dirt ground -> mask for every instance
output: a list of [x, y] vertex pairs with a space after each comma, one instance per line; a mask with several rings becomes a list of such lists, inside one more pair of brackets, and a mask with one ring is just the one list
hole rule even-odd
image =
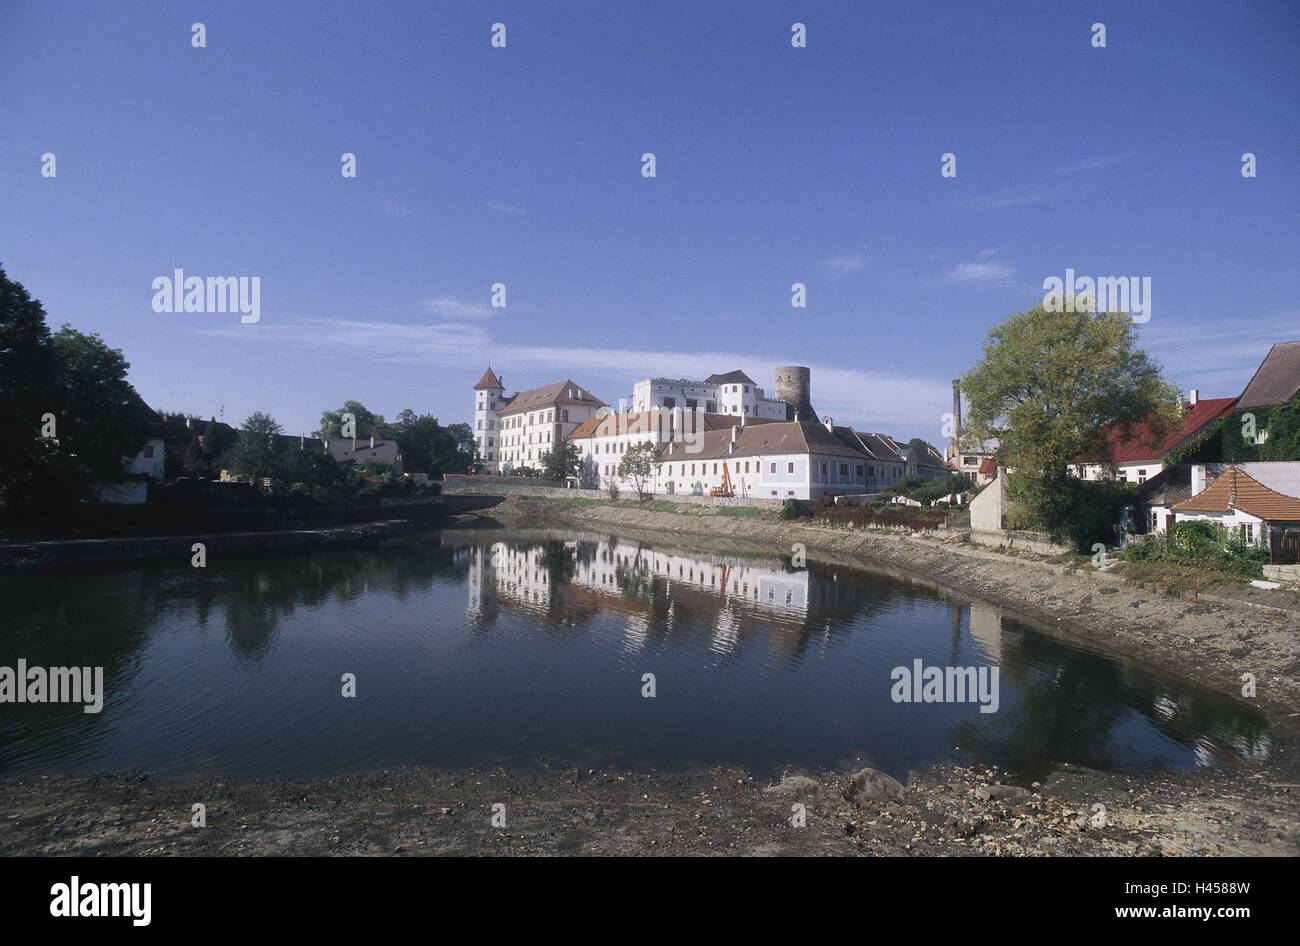
[[[1300, 855], [1300, 768], [1294, 750], [1300, 713], [1300, 625], [1282, 613], [1159, 596], [1114, 577], [926, 539], [825, 529], [805, 523], [567, 504], [515, 497], [458, 523], [462, 527], [584, 528], [662, 542], [664, 537], [788, 554], [793, 543], [803, 542], [811, 559], [886, 568], [1000, 605], [1069, 635], [1240, 699], [1242, 672], [1257, 675], [1257, 706], [1274, 724], [1275, 747], [1267, 761], [1174, 774], [1134, 776], [1063, 765], [1041, 783], [1020, 784], [1014, 773], [943, 765], [912, 773], [904, 785], [871, 769], [790, 772], [771, 783], [732, 769], [671, 773], [536, 769], [446, 772], [402, 769], [308, 781], [195, 777], [159, 780], [129, 775], [0, 778], [0, 854], [97, 855], [663, 855], [1137, 855]], [[190, 824], [195, 803], [206, 806], [206, 828]], [[504, 805], [504, 825], [492, 821], [497, 804]]]

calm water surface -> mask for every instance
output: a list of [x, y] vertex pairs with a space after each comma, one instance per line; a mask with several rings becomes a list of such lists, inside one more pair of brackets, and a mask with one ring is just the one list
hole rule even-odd
[[[731, 762], [767, 775], [785, 766], [835, 767], [859, 759], [903, 778], [910, 768], [937, 761], [986, 761], [1038, 778], [1060, 761], [1134, 772], [1217, 764], [1268, 754], [1268, 725], [1255, 712], [1196, 687], [1085, 649], [986, 606], [891, 575], [730, 554], [690, 552], [599, 536], [547, 539], [507, 532], [415, 535], [378, 546], [284, 558], [212, 562], [207, 569], [145, 569], [104, 575], [0, 578], [0, 665], [104, 666], [106, 695], [102, 713], [85, 715], [79, 705], [0, 704], [0, 773], [136, 771], [162, 776], [188, 774], [313, 777], [406, 764], [442, 767], [533, 763], [678, 769]], [[920, 658], [926, 665], [999, 667], [1000, 709], [983, 715], [975, 704], [893, 703], [891, 670]], [[344, 673], [356, 674], [357, 698], [340, 695]], [[646, 673], [655, 674], [656, 698], [641, 696]]]

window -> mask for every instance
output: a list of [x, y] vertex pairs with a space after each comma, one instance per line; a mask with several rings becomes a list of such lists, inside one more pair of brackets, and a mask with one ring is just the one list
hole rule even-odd
[[1240, 525], [1241, 536], [1247, 544], [1254, 544], [1254, 524], [1247, 522]]
[[562, 422], [569, 422], [569, 410], [565, 409], [561, 411], [561, 418]]
[[863, 477], [864, 473], [864, 466], [861, 464], [856, 464], [856, 476], [859, 478]]
[[483, 428], [483, 422], [480, 418], [477, 422], [477, 426], [476, 429], [482, 430]]
[[744, 465], [744, 472], [747, 473], [749, 472], [749, 465], [750, 465], [748, 461], [746, 461]]
[[795, 465], [793, 461], [787, 462], [787, 473], [792, 475], [795, 471]]
[[770, 495], [774, 497], [778, 495], [778, 491], [774, 489], [773, 491], [772, 489]]
[[675, 407], [676, 402], [674, 397], [663, 397], [663, 407], [670, 409]]
[[713, 467], [713, 471], [712, 471], [715, 476], [718, 472], [718, 464], [714, 462]]
[[695, 410], [698, 405], [698, 401], [695, 399], [686, 399], [685, 405], [688, 410]]
[[706, 402], [706, 411], [710, 413], [717, 413], [716, 401], [710, 400]]
[[771, 461], [770, 466], [770, 473], [775, 475], [776, 471], [776, 463]]
[[821, 462], [820, 466], [821, 476], [824, 481], [828, 476], [828, 464], [825, 462]]
[[1137, 471], [1138, 481], [1140, 483], [1145, 483], [1147, 476], [1147, 472], [1144, 468]]
[[839, 463], [839, 475], [845, 478], [848, 474], [848, 463]]

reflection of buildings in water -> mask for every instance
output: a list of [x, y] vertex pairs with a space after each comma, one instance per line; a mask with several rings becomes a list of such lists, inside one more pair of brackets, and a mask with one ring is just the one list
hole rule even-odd
[[[579, 542], [567, 541], [562, 546], [576, 560], [571, 584], [621, 598], [652, 600], [659, 587], [670, 598], [690, 589], [715, 594], [720, 601], [739, 602], [761, 611], [771, 611], [787, 619], [807, 615], [813, 581], [808, 570], [790, 572], [716, 556], [709, 562], [680, 554], [656, 551], [625, 543], [580, 543], [597, 546], [592, 553], [579, 555]], [[468, 612], [483, 613], [489, 588], [496, 598], [538, 606], [550, 605], [555, 591], [541, 545], [512, 546], [500, 541], [489, 546], [475, 546], [470, 551], [468, 569]]]
[[[502, 541], [488, 546], [474, 546], [471, 551], [468, 569], [468, 594], [467, 611], [473, 615], [483, 615], [490, 605], [503, 600], [544, 608], [552, 602], [552, 589], [548, 565], [543, 561], [545, 550], [540, 544], [513, 548]], [[575, 543], [565, 543], [566, 549], [571, 549]]]
[[712, 648], [716, 653], [730, 654], [735, 652], [739, 640], [740, 618], [729, 605], [724, 605], [718, 613], [713, 627]]
[[650, 627], [648, 619], [642, 615], [633, 614], [627, 616], [627, 625], [624, 640], [624, 651], [631, 654], [638, 654], [643, 651], [648, 640]]
[[976, 601], [971, 601], [969, 605], [969, 625], [971, 639], [976, 646], [993, 665], [1000, 665], [1002, 653], [1002, 617], [1000, 612], [994, 608]]
[[766, 629], [768, 645], [782, 663], [799, 657], [815, 637], [822, 652], [839, 629], [851, 627], [848, 620], [879, 597], [879, 592], [859, 581], [843, 580], [832, 570], [815, 566], [791, 571], [780, 559], [758, 560], [715, 554], [698, 555], [655, 549], [617, 540], [584, 538], [576, 540], [498, 542], [473, 548], [468, 563], [468, 614], [480, 621], [491, 622], [499, 606], [571, 615], [593, 615], [602, 611], [620, 615], [627, 624], [624, 649], [639, 652], [653, 636], [672, 636], [682, 618], [689, 629], [708, 633], [710, 650], [721, 656], [733, 656], [741, 649], [748, 631]]

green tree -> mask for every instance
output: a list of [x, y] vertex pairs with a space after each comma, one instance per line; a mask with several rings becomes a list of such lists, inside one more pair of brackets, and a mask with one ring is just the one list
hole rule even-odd
[[[340, 409], [322, 412], [321, 426], [314, 436], [329, 440], [349, 439], [353, 437], [367, 440], [372, 436], [383, 439], [392, 436], [392, 431], [382, 415], [374, 413], [357, 401], [348, 399]], [[347, 420], [345, 414], [350, 414], [355, 421], [355, 429], [343, 430]]]
[[9, 425], [10, 440], [0, 455], [0, 505], [6, 514], [80, 500], [93, 480], [119, 478], [126, 460], [137, 455], [146, 437], [148, 410], [125, 379], [128, 366], [120, 351], [109, 348], [97, 335], [86, 335], [66, 327], [51, 335], [43, 306], [0, 268], [0, 414]]
[[472, 432], [468, 424], [461, 423], [443, 427], [434, 416], [417, 414], [409, 408], [401, 412], [396, 423], [391, 428], [391, 434], [399, 445], [405, 471], [441, 475], [447, 473], [462, 472], [473, 463], [474, 445]]
[[1059, 538], [1070, 532], [1068, 503], [1078, 500], [1068, 469], [1083, 457], [1111, 460], [1110, 428], [1127, 437], [1134, 425], [1144, 423], [1156, 441], [1176, 423], [1180, 392], [1162, 378], [1159, 367], [1146, 350], [1137, 347], [1130, 317], [1122, 313], [1050, 313], [1040, 304], [991, 328], [981, 360], [959, 382], [970, 404], [960, 440], [973, 453], [986, 441], [999, 440], [999, 461], [1013, 469], [1008, 480], [1013, 498], [1024, 506], [1030, 522]]
[[619, 477], [631, 481], [640, 501], [644, 501], [647, 495], [646, 487], [652, 476], [656, 457], [656, 450], [651, 442], [647, 441], [630, 447], [620, 459], [617, 472]]
[[561, 435], [554, 443], [551, 449], [542, 454], [540, 459], [543, 476], [555, 480], [563, 480], [571, 476], [577, 476], [580, 460], [577, 444]]
[[228, 468], [237, 475], [257, 478], [278, 475], [284, 457], [281, 438], [283, 432], [281, 426], [270, 416], [261, 412], [255, 412], [242, 423], [238, 441], [227, 453]]

